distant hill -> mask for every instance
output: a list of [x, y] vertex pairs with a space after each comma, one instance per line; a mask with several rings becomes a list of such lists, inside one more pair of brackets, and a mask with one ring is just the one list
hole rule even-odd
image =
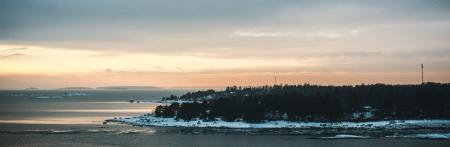
[[66, 87], [62, 88], [58, 88], [61, 90], [92, 90], [95, 88], [87, 87]]
[[160, 87], [148, 86], [106, 86], [102, 87], [98, 87], [95, 89], [100, 90], [147, 90], [160, 89]]
[[27, 87], [29, 88], [25, 88], [25, 90], [38, 90], [40, 88], [34, 87]]

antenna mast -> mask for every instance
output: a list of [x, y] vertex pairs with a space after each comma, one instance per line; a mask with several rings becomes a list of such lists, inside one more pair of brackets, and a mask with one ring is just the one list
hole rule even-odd
[[277, 76], [275, 74], [274, 79], [274, 85], [278, 84], [277, 83]]
[[421, 69], [422, 77], [421, 75], [422, 83], [423, 85], [424, 83], [424, 66], [425, 65], [421, 64]]

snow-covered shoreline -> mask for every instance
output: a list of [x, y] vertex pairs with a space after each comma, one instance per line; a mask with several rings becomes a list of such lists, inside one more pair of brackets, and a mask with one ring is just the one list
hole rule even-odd
[[259, 123], [249, 123], [241, 121], [227, 122], [222, 120], [212, 121], [192, 120], [190, 121], [176, 120], [173, 118], [166, 118], [156, 117], [153, 115], [144, 115], [144, 116], [121, 118], [116, 118], [107, 120], [105, 121], [112, 122], [116, 122], [123, 123], [131, 125], [148, 126], [169, 127], [185, 127], [218, 128], [259, 128], [263, 129], [276, 128], [331, 128], [352, 129], [356, 128], [365, 129], [403, 129], [426, 128], [441, 128], [450, 129], [450, 120], [400, 120], [382, 121], [360, 122], [339, 122], [333, 123], [311, 122], [303, 122], [281, 121], [283, 120], [275, 121], [270, 121]]
[[196, 101], [182, 100], [159, 100], [155, 102], [165, 104], [180, 103], [178, 104], [187, 103], [192, 103], [196, 102], [201, 103], [201, 101]]

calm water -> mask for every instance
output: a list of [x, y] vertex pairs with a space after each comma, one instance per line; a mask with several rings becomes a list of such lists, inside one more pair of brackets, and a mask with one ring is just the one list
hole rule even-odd
[[[0, 123], [42, 124], [100, 124], [103, 120], [114, 117], [140, 115], [151, 112], [156, 105], [152, 103], [145, 103], [153, 100], [157, 100], [161, 97], [171, 94], [181, 94], [186, 92], [186, 90], [163, 90], [141, 91], [61, 91], [53, 90], [55, 91], [0, 91]], [[145, 102], [143, 103], [129, 103], [129, 99], [133, 99]]]
[[[283, 129], [279, 130], [223, 129], [164, 128], [158, 127], [136, 127], [118, 124], [101, 125], [103, 120], [115, 117], [136, 116], [151, 112], [157, 104], [149, 102], [171, 94], [182, 94], [189, 90], [162, 90], [140, 91], [95, 91], [0, 91], [0, 146], [202, 146], [285, 146], [322, 146], [331, 147], [336, 146], [340, 147], [365, 146], [402, 146], [406, 147], [425, 146], [450, 146], [450, 141], [446, 140], [400, 139], [385, 138], [376, 136], [384, 136], [386, 132], [367, 133], [359, 130], [289, 130]], [[354, 134], [375, 136], [371, 139], [343, 139], [335, 140], [313, 139], [319, 136], [326, 136], [334, 134]], [[144, 103], [128, 103], [129, 99], [139, 100]], [[435, 132], [449, 132], [446, 130], [431, 130]], [[426, 132], [430, 130], [408, 130], [413, 131]], [[396, 132], [387, 132], [388, 135]]]

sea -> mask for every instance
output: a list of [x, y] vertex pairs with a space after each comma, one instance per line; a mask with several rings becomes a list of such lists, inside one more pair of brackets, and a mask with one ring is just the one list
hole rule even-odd
[[[446, 139], [437, 139], [410, 137], [385, 137], [389, 136], [398, 136], [405, 133], [409, 134], [433, 132], [446, 133], [450, 130], [413, 130], [397, 131], [373, 130], [369, 131], [361, 130], [344, 130], [334, 129], [330, 130], [310, 129], [237, 129], [215, 128], [191, 128], [134, 126], [117, 123], [111, 123], [103, 124], [104, 120], [120, 117], [131, 117], [152, 113], [155, 107], [162, 104], [157, 102], [162, 96], [180, 95], [190, 91], [195, 91], [199, 89], [156, 89], [154, 90], [6, 90], [0, 91], [0, 146], [53, 146], [57, 147], [66, 146], [141, 146], [210, 147], [216, 146], [223, 147], [276, 147], [280, 146], [329, 147], [440, 147], [450, 147], [450, 141]], [[334, 138], [329, 136], [364, 136], [366, 137], [350, 137]]]

